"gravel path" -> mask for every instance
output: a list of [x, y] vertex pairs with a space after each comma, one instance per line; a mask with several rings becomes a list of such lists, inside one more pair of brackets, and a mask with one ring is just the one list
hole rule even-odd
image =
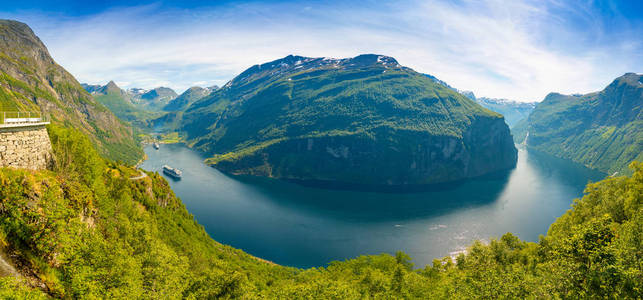
[[131, 177], [128, 179], [133, 180], [138, 180], [148, 177], [148, 176], [145, 172], [141, 171], [140, 170], [141, 175], [135, 177]]

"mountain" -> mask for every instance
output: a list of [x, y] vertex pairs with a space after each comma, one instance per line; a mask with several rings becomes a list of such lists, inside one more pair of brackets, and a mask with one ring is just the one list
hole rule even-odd
[[[5, 299], [180, 299], [380, 299], [563, 298], [576, 299], [593, 298], [638, 299], [643, 288], [641, 262], [643, 175], [643, 164], [632, 162], [633, 176], [619, 176], [588, 185], [585, 196], [554, 223], [538, 243], [524, 242], [509, 233], [487, 242], [475, 242], [455, 259], [444, 257], [423, 268], [415, 268], [409, 256], [400, 251], [395, 254], [366, 255], [307, 270], [280, 266], [214, 241], [170, 189], [168, 182], [157, 173], [143, 171], [104, 159], [95, 148], [104, 146], [93, 133], [82, 126], [83, 117], [93, 116], [91, 111], [100, 106], [74, 81], [67, 81], [67, 90], [57, 91], [60, 80], [71, 76], [55, 64], [47, 63], [43, 51], [25, 42], [6, 51], [6, 43], [14, 43], [11, 31], [20, 30], [28, 36], [30, 31], [23, 23], [0, 21], [0, 104], [7, 109], [45, 108], [58, 114], [55, 122], [48, 127], [55, 159], [51, 169], [38, 171], [0, 167], [0, 298]], [[49, 68], [49, 81], [41, 82], [39, 69], [25, 62], [33, 59]], [[12, 80], [9, 73], [19, 76], [16, 65], [27, 73], [25, 81]], [[99, 115], [106, 119], [116, 119], [103, 108]], [[86, 108], [85, 115], [76, 113], [76, 107]], [[36, 58], [25, 55], [17, 60], [13, 55], [36, 54]], [[61, 120], [65, 113], [78, 118]], [[97, 124], [110, 125], [98, 119]]]
[[511, 100], [504, 99], [492, 98], [480, 97], [482, 98], [475, 98], [475, 101], [484, 107], [501, 114], [505, 117], [505, 121], [506, 121], [510, 128], [513, 128], [520, 121], [528, 117], [535, 107], [537, 102], [519, 102]]
[[186, 109], [190, 105], [196, 101], [207, 96], [214, 90], [212, 87], [208, 88], [195, 87], [191, 87], [184, 92], [180, 95], [169, 102], [163, 109], [165, 111], [181, 111]]
[[641, 110], [643, 103], [643, 75], [628, 73], [616, 79], [602, 91], [583, 95], [564, 95], [556, 93], [550, 93], [542, 102], [538, 103], [526, 122], [523, 126], [523, 136], [527, 137], [526, 144], [531, 148], [552, 154], [559, 157], [569, 159], [610, 174], [627, 171], [627, 165], [634, 160], [643, 161], [643, 117]]
[[139, 89], [131, 89], [126, 91], [120, 88], [114, 81], [110, 81], [104, 86], [97, 85], [99, 86], [84, 85], [86, 90], [91, 92], [95, 99], [99, 102], [104, 105], [118, 117], [123, 120], [129, 122], [137, 128], [144, 130], [149, 129], [150, 124], [148, 120], [159, 117], [161, 113], [156, 113], [148, 111], [138, 105], [133, 104], [134, 99], [142, 94]]
[[100, 85], [92, 85], [85, 83], [81, 83], [81, 85], [87, 92], [91, 94], [97, 91], [103, 87]]
[[456, 91], [460, 93], [466, 97], [472, 100], [476, 101], [476, 99], [475, 95], [472, 91], [462, 90], [457, 90], [456, 88]]
[[108, 95], [118, 95], [131, 105], [135, 106], [138, 110], [152, 112], [158, 112], [171, 101], [177, 97], [176, 91], [166, 87], [159, 87], [149, 90], [138, 88], [132, 88], [124, 90], [117, 86], [114, 81], [111, 81], [104, 86], [96, 85], [82, 84], [83, 87], [89, 92], [93, 94]]
[[[531, 112], [535, 108], [536, 102], [520, 102], [506, 99], [482, 97], [477, 98], [472, 91], [453, 89], [454, 90], [468, 98], [475, 101], [482, 106], [488, 109], [503, 115], [507, 124], [512, 130], [513, 134], [513, 128], [518, 122], [527, 118]], [[448, 84], [440, 81], [444, 85], [451, 88]]]
[[[428, 74], [421, 74], [423, 75], [430, 79], [434, 82], [448, 88], [459, 92], [459, 90], [450, 86], [449, 84], [444, 81], [443, 81], [432, 75]], [[466, 96], [464, 93], [462, 94]], [[473, 100], [475, 100], [474, 98]]]
[[437, 83], [455, 91], [476, 102], [488, 109], [494, 111], [503, 115], [507, 124], [512, 128], [521, 120], [527, 118], [531, 111], [535, 108], [536, 102], [520, 102], [506, 99], [490, 98], [485, 97], [477, 98], [472, 91], [460, 90], [451, 86], [447, 83], [429, 74], [422, 74]]
[[148, 92], [148, 90], [141, 88], [131, 88], [126, 91], [131, 97], [135, 98], [139, 98], [144, 94]]
[[174, 99], [178, 96], [175, 91], [169, 88], [165, 87], [159, 87], [148, 91], [140, 95], [140, 97], [133, 97], [132, 100], [133, 103], [146, 110], [153, 111], [161, 111], [170, 101]]
[[41, 111], [51, 117], [52, 123], [57, 124], [67, 124], [79, 130], [88, 135], [101, 153], [111, 159], [135, 164], [143, 155], [142, 149], [136, 140], [131, 128], [117, 118], [87, 92], [83, 88], [74, 77], [52, 59], [46, 47], [27, 25], [16, 21], [6, 20], [0, 20], [0, 111]]
[[234, 174], [247, 174], [295, 180], [368, 185], [404, 185], [427, 184], [463, 179], [513, 167], [516, 161], [516, 151], [508, 129], [501, 115], [490, 111], [461, 95], [408, 68], [401, 66], [391, 57], [368, 54], [346, 59], [314, 58], [290, 56], [250, 68], [207, 97], [192, 104], [182, 116], [181, 129], [191, 145], [213, 156], [208, 162], [223, 171]]

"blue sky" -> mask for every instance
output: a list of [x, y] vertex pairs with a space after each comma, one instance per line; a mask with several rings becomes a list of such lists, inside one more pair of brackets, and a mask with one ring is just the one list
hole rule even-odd
[[48, 47], [54, 59], [82, 82], [103, 84], [112, 79], [124, 88], [168, 86], [180, 91], [194, 85], [206, 86], [223, 84], [250, 66], [293, 54], [315, 57], [352, 57], [362, 53], [374, 53], [393, 56], [402, 64], [421, 72], [431, 74], [460, 89], [471, 90], [479, 96], [506, 98], [522, 101], [540, 101], [548, 92], [583, 93], [600, 90], [616, 77], [628, 72], [643, 73], [643, 1], [479, 0], [441, 1], [216, 1], [11, 1], [0, 6], [0, 18], [15, 19], [29, 24]]

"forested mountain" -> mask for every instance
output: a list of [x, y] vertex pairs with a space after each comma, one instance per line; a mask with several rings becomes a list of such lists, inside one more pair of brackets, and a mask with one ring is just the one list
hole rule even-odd
[[197, 87], [190, 88], [177, 97], [175, 93], [172, 89], [162, 87], [150, 90], [138, 88], [133, 88], [125, 90], [121, 89], [113, 80], [103, 86], [99, 85], [80, 84], [93, 95], [96, 100], [107, 107], [117, 116], [121, 119], [129, 122], [137, 128], [145, 132], [149, 132], [150, 130], [167, 132], [176, 130], [177, 125], [171, 122], [166, 122], [166, 120], [172, 120], [176, 119], [176, 115], [179, 114], [195, 101], [205, 97], [218, 88], [215, 86], [205, 88]]
[[610, 174], [626, 171], [629, 163], [634, 160], [643, 161], [643, 92], [642, 75], [628, 73], [616, 79], [602, 91], [583, 95], [564, 95], [556, 93], [549, 94], [542, 102], [538, 103], [526, 122], [519, 127], [515, 134], [520, 137], [528, 136], [526, 142], [529, 147], [583, 164]]
[[[454, 260], [449, 257], [435, 260], [432, 266], [414, 269], [411, 258], [403, 253], [366, 256], [307, 270], [279, 266], [214, 241], [188, 212], [160, 175], [115, 163], [109, 146], [125, 152], [131, 145], [113, 142], [105, 134], [125, 126], [81, 88], [74, 79], [46, 55], [46, 50], [25, 24], [11, 21], [0, 21], [1, 102], [4, 109], [39, 109], [58, 114], [48, 129], [55, 158], [51, 169], [38, 171], [0, 168], [0, 272], [7, 266], [15, 268], [16, 276], [0, 276], [0, 299], [46, 299], [50, 297], [70, 299], [234, 299], [462, 299], [485, 298], [638, 298], [643, 288], [641, 261], [643, 214], [643, 164], [632, 163], [633, 176], [610, 178], [588, 186], [585, 196], [551, 226], [547, 235], [537, 243], [525, 243], [509, 233], [486, 244], [476, 243]], [[458, 104], [477, 111], [476, 117], [502, 122], [501, 118], [469, 102], [462, 102], [438, 89], [434, 91], [444, 109], [456, 110]], [[406, 69], [386, 68], [381, 74], [393, 73], [404, 78]], [[86, 123], [104, 126], [101, 132]], [[49, 71], [42, 74], [40, 67]]]
[[149, 90], [138, 88], [133, 88], [126, 90], [121, 89], [113, 80], [103, 86], [99, 85], [81, 84], [88, 92], [94, 95], [110, 95], [117, 96], [123, 99], [118, 102], [126, 102], [140, 111], [147, 111], [154, 112], [162, 110], [162, 108], [175, 99], [178, 95], [172, 89], [164, 87], [160, 87]]
[[476, 102], [486, 108], [490, 110], [494, 111], [503, 115], [507, 124], [512, 128], [520, 121], [527, 118], [536, 105], [536, 102], [521, 102], [505, 99], [483, 97], [477, 98], [472, 91], [462, 90], [453, 87], [432, 75], [424, 74], [427, 77], [437, 83], [453, 90]]
[[139, 129], [145, 130], [150, 128], [150, 122], [149, 120], [160, 117], [163, 113], [149, 111], [145, 109], [143, 105], [139, 104], [141, 95], [145, 93], [136, 89], [126, 91], [120, 88], [113, 80], [103, 86], [82, 84], [84, 88], [93, 95], [96, 100], [105, 106], [114, 113], [117, 117], [130, 123]]
[[138, 96], [132, 96], [132, 102], [137, 105], [146, 110], [153, 111], [161, 111], [167, 104], [178, 96], [175, 91], [170, 88], [164, 87], [158, 87], [142, 93]]
[[46, 47], [27, 25], [16, 21], [0, 20], [0, 111], [41, 111], [51, 117], [51, 121], [55, 124], [66, 124], [87, 134], [100, 152], [109, 158], [129, 163], [134, 163], [142, 157], [143, 153], [134, 136], [131, 128], [119, 120], [107, 109], [84, 90], [74, 77], [52, 59]]
[[169, 102], [163, 109], [165, 111], [181, 111], [186, 109], [190, 105], [196, 101], [207, 96], [214, 90], [216, 90], [216, 86], [211, 88], [192, 87], [188, 89], [180, 95]]
[[476, 103], [423, 75], [400, 65], [393, 58], [379, 55], [361, 55], [350, 59], [311, 58], [292, 56], [249, 68], [209, 96], [192, 104], [183, 115], [180, 128], [193, 146], [212, 155], [208, 162], [221, 170], [235, 174], [248, 174], [298, 180], [380, 185], [427, 184], [462, 179], [513, 167], [516, 160], [516, 152], [508, 128], [500, 115], [483, 108]]

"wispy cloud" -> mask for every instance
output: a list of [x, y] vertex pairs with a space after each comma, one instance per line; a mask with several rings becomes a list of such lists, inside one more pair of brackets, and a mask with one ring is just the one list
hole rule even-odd
[[130, 7], [115, 7], [98, 14], [74, 17], [32, 12], [20, 14], [0, 14], [27, 22], [46, 43], [55, 59], [81, 81], [103, 83], [111, 79], [130, 87], [170, 86], [180, 91], [196, 83], [205, 85], [222, 84], [250, 66], [292, 54], [311, 56], [351, 57], [363, 53], [376, 53], [394, 56], [399, 62], [420, 72], [432, 74], [458, 88], [471, 90], [480, 96], [499, 97], [528, 101], [539, 100], [552, 91], [571, 93], [599, 90], [615, 77], [629, 71], [641, 72], [643, 68], [642, 21], [625, 17], [614, 7], [592, 5], [579, 1], [572, 4], [558, 1], [463, 1], [454, 3], [442, 1], [407, 1], [383, 4], [379, 2], [361, 2], [357, 4], [317, 2], [303, 3], [282, 2], [267, 4], [255, 2], [243, 4], [236, 3], [195, 9], [166, 8], [158, 4]]

